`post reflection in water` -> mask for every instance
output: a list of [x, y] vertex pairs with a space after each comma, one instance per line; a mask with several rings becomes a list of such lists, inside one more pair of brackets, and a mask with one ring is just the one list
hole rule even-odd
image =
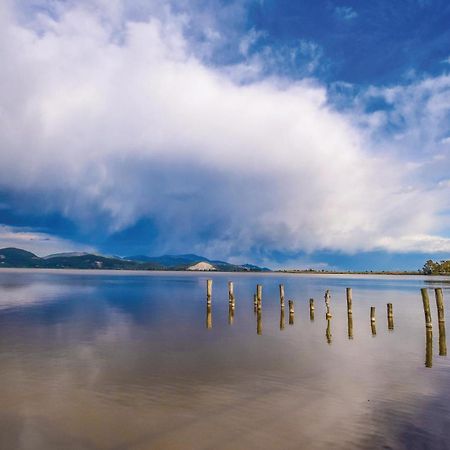
[[353, 320], [352, 313], [349, 313], [348, 316], [348, 339], [353, 339]]
[[428, 369], [432, 367], [433, 345], [433, 340], [432, 329], [428, 328], [426, 330], [426, 348], [425, 361], [425, 365]]
[[446, 332], [445, 327], [445, 322], [439, 322], [439, 355], [442, 356], [447, 356]]
[[375, 322], [371, 322], [371, 327], [372, 337], [375, 337], [377, 333], [376, 328], [376, 324]]
[[229, 305], [228, 318], [228, 323], [229, 325], [233, 325], [234, 321], [234, 311], [235, 309], [233, 304], [231, 304]]
[[283, 330], [285, 327], [285, 314], [284, 307], [281, 307], [280, 312], [280, 330]]
[[212, 327], [212, 309], [210, 304], [207, 304], [206, 317], [206, 327], [207, 329], [211, 329]]
[[331, 319], [327, 319], [327, 323], [326, 334], [327, 343], [330, 344], [332, 343], [331, 324]]
[[257, 312], [257, 333], [258, 335], [262, 335], [262, 313], [261, 309], [258, 309]]

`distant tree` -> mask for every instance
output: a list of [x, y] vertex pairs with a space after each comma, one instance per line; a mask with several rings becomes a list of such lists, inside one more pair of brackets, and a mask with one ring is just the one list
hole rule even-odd
[[424, 265], [421, 272], [426, 275], [450, 274], [450, 261], [447, 261], [443, 260], [439, 262], [436, 262], [432, 260], [428, 260]]

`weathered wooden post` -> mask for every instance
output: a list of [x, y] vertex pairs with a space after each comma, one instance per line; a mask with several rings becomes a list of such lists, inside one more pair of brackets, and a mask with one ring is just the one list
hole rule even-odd
[[394, 329], [393, 312], [393, 307], [392, 303], [388, 303], [387, 306], [387, 310], [388, 328], [389, 330], [393, 330]]
[[376, 334], [376, 320], [375, 311], [375, 307], [372, 306], [370, 310], [370, 314], [371, 326], [372, 335], [375, 336]]
[[330, 291], [328, 290], [326, 290], [325, 295], [326, 314], [326, 319], [328, 320], [332, 318], [331, 312], [330, 309], [330, 297], [331, 299]]
[[284, 307], [285, 296], [284, 285], [282, 284], [279, 285], [280, 302], [280, 306], [283, 307]]
[[353, 339], [353, 318], [351, 313], [347, 315], [348, 317], [348, 339]]
[[257, 314], [257, 333], [258, 335], [262, 335], [262, 313], [261, 309], [258, 309]]
[[330, 344], [332, 343], [331, 324], [331, 319], [327, 319], [327, 323], [326, 334], [327, 343]]
[[314, 313], [315, 309], [314, 304], [314, 299], [311, 298], [309, 301], [310, 317], [310, 321], [314, 321]]
[[288, 301], [289, 307], [289, 324], [292, 325], [294, 324], [294, 302], [291, 300]]
[[426, 327], [431, 329], [432, 327], [432, 322], [429, 299], [428, 292], [427, 288], [422, 288], [421, 291], [422, 296], [425, 319]]
[[433, 346], [433, 342], [432, 329], [428, 327], [427, 329], [426, 327], [426, 350], [425, 361], [425, 365], [427, 368], [431, 368], [432, 366]]
[[257, 287], [257, 296], [258, 302], [261, 302], [262, 300], [262, 285], [258, 284]]
[[229, 299], [229, 303], [232, 304], [234, 303], [234, 285], [232, 281], [229, 281], [228, 283]]
[[442, 288], [436, 288], [435, 290], [436, 306], [437, 304], [438, 320], [440, 322], [445, 322], [445, 315], [444, 308], [443, 293]]
[[257, 303], [257, 311], [261, 311], [262, 309], [262, 303], [263, 302], [259, 301]]
[[330, 305], [330, 301], [331, 295], [329, 290], [327, 289], [325, 293], [325, 302], [326, 306], [329, 306]]
[[447, 356], [446, 332], [445, 327], [445, 322], [439, 322], [439, 355], [442, 356]]
[[211, 329], [212, 327], [212, 309], [210, 304], [207, 304], [206, 319], [206, 327], [207, 329]]
[[211, 304], [212, 292], [212, 281], [213, 280], [209, 279], [207, 281], [207, 304]]
[[255, 293], [253, 299], [254, 311], [256, 312], [258, 302], [257, 297], [257, 296]]
[[283, 307], [281, 308], [280, 309], [280, 330], [283, 330], [285, 327], [285, 314], [284, 307]]
[[352, 314], [352, 288], [346, 288], [347, 307], [347, 312], [348, 314]]
[[228, 319], [228, 323], [229, 325], [233, 325], [234, 321], [234, 306], [231, 304], [229, 304]]

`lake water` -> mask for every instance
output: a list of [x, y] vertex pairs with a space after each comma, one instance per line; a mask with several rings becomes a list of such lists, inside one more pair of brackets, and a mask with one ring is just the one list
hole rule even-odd
[[[450, 282], [440, 278], [361, 276], [313, 276], [278, 274], [230, 274], [105, 272], [4, 270], [0, 272], [0, 448], [5, 450], [182, 449], [427, 449], [450, 449], [450, 364], [445, 352], [443, 329], [438, 327], [434, 293], [430, 291], [434, 333], [427, 340], [420, 287], [443, 287], [447, 310]], [[285, 283], [286, 298], [295, 300], [294, 324], [290, 325], [286, 300], [284, 327], [280, 315], [278, 283]], [[353, 339], [349, 339], [345, 287], [353, 287]], [[256, 283], [263, 284], [263, 304], [259, 322], [252, 306]], [[234, 280], [236, 301], [234, 317], [229, 317], [227, 280]], [[206, 312], [206, 278], [214, 279], [211, 317]], [[324, 290], [331, 289], [331, 321], [325, 321]], [[394, 330], [388, 330], [386, 303], [394, 303]], [[371, 329], [369, 307], [376, 306], [376, 330]], [[315, 298], [314, 321], [309, 315], [309, 300]]]

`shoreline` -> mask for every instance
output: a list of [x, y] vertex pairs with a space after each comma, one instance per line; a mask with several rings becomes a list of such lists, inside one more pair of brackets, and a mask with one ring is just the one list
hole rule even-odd
[[15, 272], [29, 273], [34, 272], [48, 273], [85, 274], [100, 275], [105, 274], [128, 275], [140, 275], [140, 276], [156, 274], [174, 274], [210, 276], [218, 275], [222, 276], [226, 275], [241, 276], [239, 275], [255, 276], [259, 275], [264, 276], [299, 276], [330, 277], [334, 276], [343, 277], [347, 276], [364, 277], [416, 277], [433, 279], [438, 278], [450, 279], [450, 274], [438, 274], [430, 275], [417, 272], [367, 272], [323, 271], [325, 272], [305, 271], [286, 270], [270, 271], [238, 271], [234, 272], [224, 271], [203, 271], [181, 270], [163, 270], [119, 269], [102, 269], [80, 268], [67, 268], [13, 267], [0, 267], [0, 273]]

